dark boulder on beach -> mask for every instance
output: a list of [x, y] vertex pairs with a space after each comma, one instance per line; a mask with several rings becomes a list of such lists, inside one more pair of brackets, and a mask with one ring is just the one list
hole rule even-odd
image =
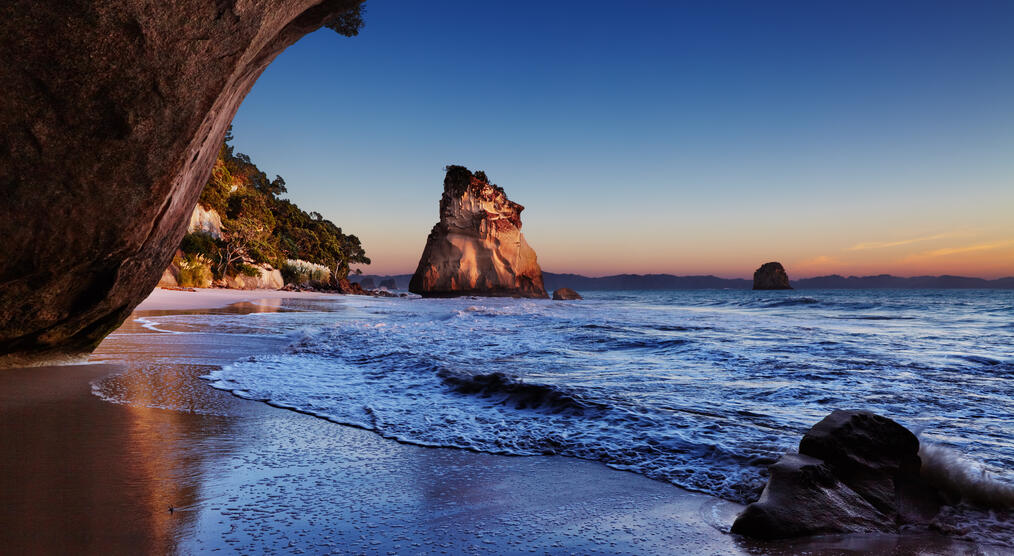
[[580, 300], [584, 298], [578, 293], [574, 290], [569, 288], [563, 287], [564, 288], [559, 288], [553, 292], [552, 299], [555, 300]]
[[854, 410], [836, 410], [809, 430], [800, 443], [798, 454], [786, 454], [770, 468], [771, 476], [759, 500], [746, 508], [733, 523], [732, 533], [767, 539], [838, 533], [896, 533], [901, 525], [928, 521], [939, 511], [940, 497], [920, 476], [919, 442], [914, 434], [892, 420], [866, 411]]
[[769, 262], [764, 264], [754, 272], [753, 290], [784, 290], [793, 289], [790, 284], [787, 274], [783, 266], [778, 262]]

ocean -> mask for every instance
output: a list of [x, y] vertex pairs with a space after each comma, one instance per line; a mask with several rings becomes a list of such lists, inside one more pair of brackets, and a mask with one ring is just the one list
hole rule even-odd
[[206, 375], [209, 385], [243, 397], [365, 429], [401, 442], [521, 456], [553, 454], [585, 458], [737, 502], [755, 501], [766, 480], [766, 467], [787, 451], [795, 449], [806, 430], [834, 409], [860, 408], [886, 415], [917, 433], [923, 443], [1002, 483], [1014, 484], [1014, 290], [815, 290], [799, 291], [698, 290], [592, 292], [578, 302], [495, 298], [440, 299], [344, 297], [316, 301], [287, 300], [273, 312], [146, 316], [146, 327], [180, 334], [208, 326], [242, 335], [285, 336], [288, 346], [276, 354], [245, 358]]

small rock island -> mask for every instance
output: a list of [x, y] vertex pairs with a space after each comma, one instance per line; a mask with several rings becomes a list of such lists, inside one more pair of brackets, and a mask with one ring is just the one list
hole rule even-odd
[[418, 266], [409, 284], [409, 291], [427, 297], [451, 297], [469, 295], [511, 297], [548, 298], [535, 252], [522, 235], [520, 214], [525, 207], [509, 200], [501, 187], [491, 183], [483, 171], [473, 173], [463, 166], [451, 165], [446, 168], [443, 194], [440, 201], [440, 220], [430, 232]]
[[789, 279], [785, 270], [781, 263], [777, 262], [769, 262], [764, 264], [755, 271], [753, 279], [753, 290], [788, 290], [793, 289], [789, 283]]

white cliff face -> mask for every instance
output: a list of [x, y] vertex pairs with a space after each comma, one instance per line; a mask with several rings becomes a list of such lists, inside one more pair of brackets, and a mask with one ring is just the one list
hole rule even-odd
[[419, 264], [410, 284], [410, 291], [425, 296], [484, 295], [547, 298], [535, 251], [528, 245], [521, 231], [520, 214], [524, 207], [509, 200], [503, 190], [459, 166], [450, 166], [444, 182], [444, 192], [440, 202], [440, 219], [431, 232]]
[[190, 233], [201, 231], [206, 232], [216, 239], [221, 239], [222, 235], [222, 223], [221, 216], [213, 209], [205, 209], [201, 204], [197, 204], [192, 212], [188, 229]]

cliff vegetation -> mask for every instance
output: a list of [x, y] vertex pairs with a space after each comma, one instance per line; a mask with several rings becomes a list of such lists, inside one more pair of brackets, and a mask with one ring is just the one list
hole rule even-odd
[[316, 212], [306, 212], [291, 201], [281, 197], [287, 190], [285, 181], [280, 175], [271, 180], [247, 155], [233, 151], [231, 129], [220, 149], [210, 178], [200, 194], [199, 204], [206, 210], [213, 211], [221, 217], [221, 233], [193, 228], [183, 239], [174, 262], [180, 286], [206, 287], [214, 281], [230, 282], [229, 277], [259, 277], [266, 268], [279, 269], [285, 282], [300, 284], [309, 282], [333, 286], [347, 279], [351, 264], [370, 264], [358, 236], [344, 233], [340, 227]]

